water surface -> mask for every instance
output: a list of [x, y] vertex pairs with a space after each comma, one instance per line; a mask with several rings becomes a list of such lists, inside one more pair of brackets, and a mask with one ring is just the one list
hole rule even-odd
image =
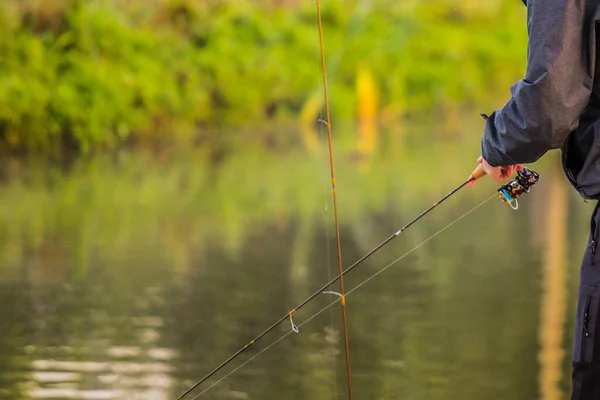
[[[335, 241], [327, 167], [321, 145], [306, 144], [281, 150], [262, 145], [224, 153], [199, 147], [158, 151], [132, 150], [78, 160], [65, 166], [15, 159], [1, 164], [4, 171], [0, 194], [0, 399], [173, 399], [336, 274]], [[565, 184], [554, 158], [539, 166], [543, 179], [515, 212], [495, 198], [483, 204], [494, 193], [496, 185], [487, 181], [464, 190], [350, 274], [345, 283], [349, 291], [416, 246], [421, 246], [347, 296], [354, 392], [357, 399], [564, 399], [569, 391], [570, 359], [577, 270], [587, 238], [587, 219], [593, 205], [584, 203]], [[338, 178], [342, 247], [346, 267], [464, 179], [472, 168], [476, 154], [465, 156], [460, 144], [452, 141], [431, 145], [391, 135], [372, 154], [363, 154], [344, 142], [338, 146]], [[214, 399], [344, 399], [346, 388], [339, 304], [310, 319], [337, 297], [324, 294], [293, 316], [300, 328], [199, 397]], [[189, 397], [194, 397], [291, 330], [287, 322]], [[472, 212], [428, 241], [423, 242], [472, 209]]]

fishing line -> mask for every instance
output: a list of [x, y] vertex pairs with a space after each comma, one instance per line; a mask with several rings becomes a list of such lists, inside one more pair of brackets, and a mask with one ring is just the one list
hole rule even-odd
[[480, 203], [440, 230], [414, 247], [406, 253], [401, 256], [386, 266], [369, 277], [349, 291], [348, 294], [352, 293], [382, 273], [401, 260], [437, 236], [476, 210], [481, 207], [492, 199], [498, 196], [494, 194]]
[[[326, 239], [326, 254], [328, 275], [328, 279], [330, 282], [332, 278], [331, 265], [330, 232], [328, 213], [329, 205], [327, 185], [328, 186], [327, 178], [325, 176], [324, 190], [323, 192], [325, 200], [324, 219]], [[333, 375], [334, 398], [338, 399], [337, 367], [337, 363], [335, 355], [332, 357]], [[335, 332], [335, 323], [333, 311], [332, 309], [330, 312], [330, 329]], [[323, 124], [320, 124], [320, 131], [321, 147], [323, 148], [325, 144]], [[319, 116], [322, 118], [322, 111]]]
[[[348, 296], [378, 276], [403, 259], [445, 231], [472, 213], [498, 195], [494, 194], [477, 205], [429, 237], [418, 244], [360, 283], [345, 294]], [[245, 366], [273, 347], [295, 331], [290, 329], [289, 331], [269, 345], [224, 376], [209, 386], [203, 391], [191, 399], [195, 400], [225, 380]], [[339, 297], [298, 325], [299, 328], [303, 326], [342, 300]]]
[[[326, 239], [326, 255], [328, 275], [328, 280], [331, 281], [332, 277], [331, 252], [330, 243], [329, 208], [329, 192], [328, 188], [329, 182], [327, 178], [327, 174], [323, 169], [323, 187], [324, 209], [324, 227]], [[321, 160], [325, 165], [327, 161], [322, 150], [327, 146], [324, 130], [324, 124], [322, 107], [319, 107], [319, 116], [318, 120], [320, 140], [320, 152], [322, 155]], [[337, 361], [335, 355], [332, 358], [333, 383], [334, 399], [338, 398], [337, 365]], [[330, 310], [330, 328], [333, 333], [335, 329], [334, 310]], [[319, 16], [315, 14], [315, 31], [319, 31]], [[321, 56], [319, 53], [318, 58], [318, 65], [321, 66]]]
[[[196, 396], [191, 399], [194, 400], [198, 398], [202, 395], [207, 392], [232, 375], [255, 359], [280, 342], [288, 336], [296, 332], [291, 329], [285, 334], [279, 338], [271, 344], [249, 359], [240, 365], [208, 387], [202, 392]], [[298, 329], [303, 326], [336, 304], [340, 301], [339, 297], [338, 299], [332, 302], [316, 313], [309, 318], [298, 325]]]
[[[332, 273], [330, 239], [329, 212], [329, 192], [328, 188], [329, 182], [326, 171], [321, 169], [323, 181], [323, 192], [324, 206], [323, 219], [325, 235], [326, 253], [326, 265], [328, 273], [327, 277], [330, 282], [332, 278]], [[325, 122], [322, 107], [319, 107], [319, 113], [318, 118], [320, 147], [319, 152], [321, 156], [320, 161], [325, 165], [327, 162], [324, 151], [327, 145], [324, 130]], [[334, 399], [338, 399], [337, 365], [335, 354], [332, 358], [333, 384]], [[335, 327], [334, 310], [330, 310], [330, 326], [331, 332], [335, 332]], [[315, 13], [314, 26], [314, 31], [319, 33], [319, 15]], [[320, 69], [322, 61], [320, 50], [316, 61]]]
[[[290, 311], [280, 318], [221, 363], [205, 376], [189, 388], [176, 399], [180, 400], [184, 398], [201, 385], [242, 354], [285, 321], [289, 319], [293, 323], [293, 315], [325, 291], [330, 289], [333, 284], [355, 269], [380, 250], [451, 197], [465, 187], [485, 175], [482, 163], [469, 175], [468, 179], [437, 201], [399, 230], [387, 238], [358, 260], [346, 269], [341, 271], [339, 275], [334, 278], [316, 291]], [[535, 182], [526, 181], [522, 171], [519, 171], [519, 176], [515, 182], [510, 182], [515, 186], [510, 186], [510, 190], [515, 195], [522, 190], [525, 194]], [[340, 293], [342, 307], [345, 303], [344, 290]], [[347, 368], [349, 366], [348, 359], [349, 352], [346, 351]], [[346, 350], [348, 349], [347, 334], [345, 339]], [[339, 247], [339, 235], [338, 238], [338, 245]]]
[[[349, 344], [349, 336], [347, 320], [347, 307], [345, 299], [345, 294], [344, 272], [341, 245], [336, 184], [335, 168], [333, 146], [332, 125], [327, 74], [327, 69], [324, 44], [324, 39], [321, 6], [320, 0], [316, 0], [319, 34], [319, 41], [321, 53], [323, 88], [323, 92], [325, 104], [327, 134], [328, 136], [328, 149], [331, 178], [331, 184], [333, 200], [333, 206], [336, 240], [337, 256], [339, 271], [339, 287], [341, 299], [342, 323], [344, 338], [344, 346], [348, 396], [349, 400], [353, 399], [351, 364]], [[294, 312], [290, 312], [290, 320], [293, 313]]]

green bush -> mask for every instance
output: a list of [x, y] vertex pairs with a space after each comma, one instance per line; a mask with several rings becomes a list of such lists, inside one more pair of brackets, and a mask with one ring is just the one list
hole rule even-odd
[[[316, 9], [312, 1], [282, 6], [231, 0], [196, 2], [183, 0], [144, 2], [70, 0], [59, 3], [9, 2], [0, 6], [0, 140], [4, 147], [49, 151], [69, 147], [85, 152], [94, 148], [111, 147], [128, 140], [191, 138], [198, 129], [296, 118], [308, 100], [320, 95], [321, 82]], [[457, 109], [470, 103], [490, 107], [499, 94], [506, 95], [508, 85], [522, 74], [525, 50], [524, 8], [512, 0], [492, 0], [480, 5], [473, 1], [447, 2], [323, 0], [325, 40], [332, 91], [332, 105], [336, 118], [353, 118], [361, 104], [355, 83], [360, 67], [373, 77], [380, 110], [396, 118]]]

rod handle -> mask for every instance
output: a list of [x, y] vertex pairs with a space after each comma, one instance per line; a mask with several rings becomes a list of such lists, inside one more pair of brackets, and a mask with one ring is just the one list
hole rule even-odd
[[486, 173], [482, 164], [479, 164], [477, 168], [473, 171], [469, 177], [468, 181], [473, 181], [478, 179], [486, 175]]

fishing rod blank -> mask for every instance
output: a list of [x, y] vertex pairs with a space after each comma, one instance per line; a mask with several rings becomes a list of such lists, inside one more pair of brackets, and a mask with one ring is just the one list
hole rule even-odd
[[[450, 192], [432, 205], [411, 221], [395, 233], [382, 242], [345, 270], [330, 281], [286, 314], [224, 361], [203, 378], [197, 382], [177, 398], [177, 400], [182, 400], [194, 390], [209, 379], [265, 336], [273, 330], [283, 322], [289, 319], [299, 310], [322, 293], [348, 273], [353, 270], [374, 254], [433, 210], [446, 200], [469, 184], [486, 175], [481, 163], [473, 172], [468, 179]], [[340, 301], [345, 302], [345, 296], [342, 296]]]

